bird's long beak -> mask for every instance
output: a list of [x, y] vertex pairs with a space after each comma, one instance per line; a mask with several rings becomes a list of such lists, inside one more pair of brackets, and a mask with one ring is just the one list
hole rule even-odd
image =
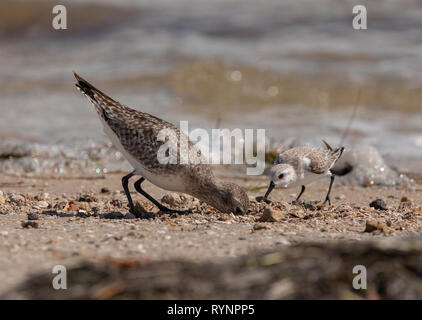
[[274, 182], [272, 181], [271, 181], [268, 189], [264, 197], [266, 200], [267, 198], [275, 186]]

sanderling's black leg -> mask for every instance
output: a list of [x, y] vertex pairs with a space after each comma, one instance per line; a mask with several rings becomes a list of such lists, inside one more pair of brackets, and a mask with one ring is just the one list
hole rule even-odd
[[134, 183], [134, 186], [136, 190], [137, 191], [159, 208], [160, 211], [168, 213], [172, 213], [185, 214], [191, 212], [190, 210], [177, 210], [171, 209], [166, 207], [161, 204], [146, 192], [141, 188], [141, 184], [146, 179], [142, 177]]
[[329, 205], [331, 205], [330, 195], [331, 191], [335, 176], [334, 174], [331, 174], [330, 181], [330, 183], [327, 195], [326, 196], [325, 201], [322, 203], [325, 204], [328, 200]]
[[129, 179], [134, 175], [134, 171], [130, 173], [122, 178], [122, 184], [123, 188], [128, 200], [131, 214], [132, 213], [135, 214], [134, 206], [132, 200], [129, 190], [128, 185]]
[[304, 192], [305, 190], [305, 185], [302, 185], [301, 190], [301, 191], [297, 197], [295, 201], [295, 202], [299, 202], [298, 201]]

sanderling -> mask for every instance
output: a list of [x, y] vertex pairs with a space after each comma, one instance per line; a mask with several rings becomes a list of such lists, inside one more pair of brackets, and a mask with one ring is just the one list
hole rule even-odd
[[[137, 111], [119, 103], [100, 91], [74, 72], [77, 81], [76, 86], [88, 99], [94, 106], [101, 120], [105, 132], [114, 144], [134, 168], [132, 172], [122, 178], [122, 184], [129, 203], [130, 211], [136, 214], [128, 186], [129, 179], [136, 174], [142, 177], [133, 184], [136, 190], [164, 212], [186, 213], [186, 211], [173, 210], [165, 207], [141, 188], [142, 182], [146, 179], [162, 189], [189, 194], [209, 204], [222, 212], [245, 213], [249, 203], [249, 199], [245, 191], [236, 184], [220, 181], [213, 174], [210, 165], [204, 163], [190, 164], [161, 164], [156, 154], [164, 142], [157, 139], [157, 135], [164, 129], [169, 129], [177, 134], [177, 140], [167, 139], [165, 143], [174, 143], [175, 150], [178, 150], [177, 145], [182, 134], [177, 127], [170, 123], [144, 112]], [[188, 142], [188, 153], [201, 154], [200, 149], [185, 137]]]
[[330, 195], [335, 176], [330, 170], [343, 153], [344, 147], [333, 149], [326, 141], [322, 140], [328, 149], [324, 149], [308, 146], [302, 146], [289, 149], [279, 154], [274, 163], [275, 165], [271, 168], [269, 173], [271, 180], [269, 187], [264, 197], [265, 200], [277, 184], [285, 188], [289, 188], [301, 185], [302, 189], [296, 199], [297, 202], [305, 191], [305, 185], [315, 181], [327, 175], [331, 177], [329, 188], [325, 199], [324, 204], [328, 201], [331, 205]]

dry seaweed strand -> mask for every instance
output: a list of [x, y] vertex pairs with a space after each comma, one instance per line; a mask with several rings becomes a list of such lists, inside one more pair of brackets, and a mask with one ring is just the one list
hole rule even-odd
[[358, 108], [360, 104], [361, 98], [362, 89], [360, 86], [357, 92], [357, 94], [356, 101], [353, 109], [352, 114], [346, 127], [342, 135], [338, 145], [339, 147], [342, 146], [346, 138], [349, 133], [354, 120], [355, 120]]

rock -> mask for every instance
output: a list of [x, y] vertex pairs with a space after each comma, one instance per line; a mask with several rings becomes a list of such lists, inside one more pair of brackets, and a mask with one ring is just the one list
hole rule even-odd
[[120, 208], [122, 207], [122, 203], [121, 201], [117, 199], [113, 199], [112, 201], [111, 199], [111, 204], [116, 207]]
[[102, 188], [101, 189], [101, 193], [105, 194], [109, 194], [110, 193], [110, 189], [106, 188], [108, 187], [104, 187]]
[[297, 218], [302, 219], [306, 217], [306, 215], [304, 211], [302, 210], [293, 210], [295, 211], [291, 211], [290, 210], [289, 215], [295, 218]]
[[268, 208], [265, 208], [261, 218], [260, 221], [265, 222], [279, 222], [286, 218], [284, 213], [283, 212], [279, 210], [275, 210], [271, 208], [267, 207]]
[[94, 196], [87, 194], [80, 196], [78, 201], [81, 202], [97, 202], [97, 200]]
[[33, 221], [23, 221], [21, 225], [24, 228], [38, 228], [39, 226], [37, 222]]
[[229, 215], [225, 214], [221, 215], [218, 219], [218, 221], [228, 221], [230, 219]]
[[49, 203], [45, 201], [41, 201], [37, 202], [34, 206], [33, 204], [33, 208], [38, 209], [44, 209], [49, 207]]
[[366, 145], [360, 145], [346, 150], [331, 170], [336, 175], [344, 176], [342, 179], [353, 185], [367, 186], [382, 185], [387, 185], [391, 186], [396, 185], [407, 185], [413, 183], [407, 176], [398, 173], [387, 165], [383, 158], [376, 148]]
[[2, 195], [0, 195], [0, 204], [5, 204], [6, 202], [6, 198]]
[[58, 210], [62, 210], [66, 208], [67, 204], [66, 202], [62, 201], [63, 202], [59, 202], [56, 206], [56, 207]]
[[253, 226], [253, 230], [260, 230], [269, 229], [270, 227], [265, 223], [258, 223]]
[[39, 219], [39, 215], [36, 213], [28, 213], [27, 217], [29, 221], [30, 220], [37, 220]]
[[411, 209], [414, 205], [414, 204], [413, 200], [405, 196], [403, 197], [402, 197], [400, 202], [398, 210], [407, 210]]
[[364, 232], [370, 232], [379, 231], [385, 233], [389, 232], [388, 231], [388, 229], [385, 223], [378, 222], [374, 220], [367, 220], [366, 222], [366, 226]]
[[352, 208], [348, 205], [342, 204], [340, 205], [335, 208], [335, 212], [340, 213], [344, 213], [352, 211]]
[[43, 200], [47, 200], [49, 197], [49, 193], [43, 193], [35, 196], [35, 200], [39, 200], [39, 201]]
[[79, 210], [79, 205], [72, 201], [71, 201], [65, 206], [65, 210], [70, 211], [75, 211]]
[[377, 199], [373, 201], [368, 205], [371, 207], [372, 207], [377, 210], [388, 210], [388, 208], [384, 200], [380, 199]]
[[414, 217], [414, 213], [412, 212], [408, 212], [406, 213], [401, 217], [404, 219], [410, 220], [411, 219]]
[[120, 212], [108, 212], [110, 213], [106, 213], [102, 215], [101, 214], [101, 218], [110, 219], [121, 219], [125, 216]]
[[304, 208], [312, 211], [314, 211], [318, 209], [318, 201], [307, 201], [303, 203]]
[[161, 202], [165, 203], [171, 206], [176, 206], [180, 204], [183, 204], [184, 202], [181, 198], [179, 194], [175, 193], [169, 193], [171, 194], [166, 194], [162, 197]]
[[151, 218], [154, 216], [148, 212], [144, 207], [142, 203], [143, 202], [138, 201], [134, 201], [135, 212], [137, 217], [142, 218]]
[[14, 203], [19, 204], [23, 203], [25, 199], [22, 195], [18, 194], [12, 193], [10, 197], [10, 201]]

